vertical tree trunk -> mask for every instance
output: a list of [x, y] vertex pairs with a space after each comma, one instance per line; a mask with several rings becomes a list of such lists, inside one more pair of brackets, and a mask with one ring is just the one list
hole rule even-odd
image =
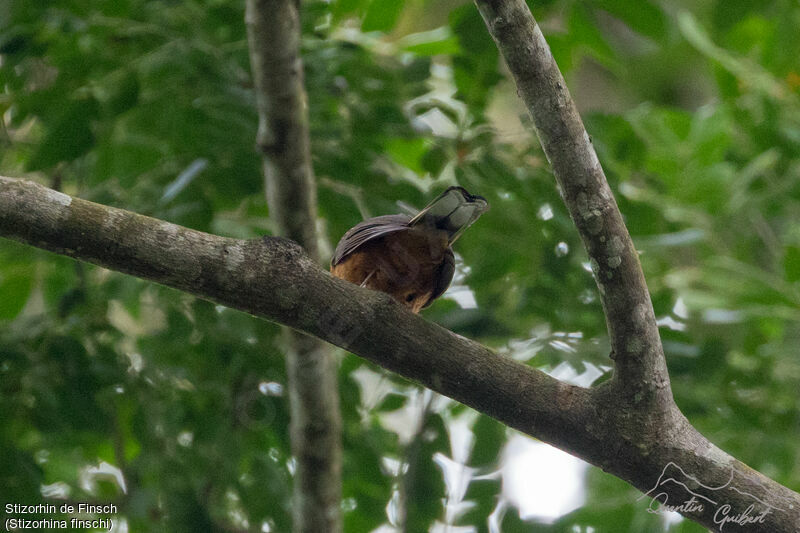
[[[258, 146], [262, 152], [266, 194], [271, 218], [278, 234], [298, 242], [314, 260], [319, 261], [316, 230], [316, 190], [311, 162], [306, 97], [299, 47], [301, 33], [299, 3], [291, 0], [248, 0], [246, 15], [251, 60], [259, 117]], [[330, 347], [317, 339], [287, 328], [284, 332], [291, 417], [291, 447], [296, 463], [292, 507], [294, 532], [341, 532], [340, 500], [341, 496], [341, 424], [335, 367]]]

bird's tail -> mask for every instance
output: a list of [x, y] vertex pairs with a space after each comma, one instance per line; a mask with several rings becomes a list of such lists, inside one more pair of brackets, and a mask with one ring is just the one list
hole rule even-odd
[[473, 223], [489, 208], [488, 202], [481, 196], [469, 194], [463, 187], [452, 186], [446, 190], [409, 221], [409, 226], [424, 225], [438, 228], [448, 232], [448, 239], [451, 244]]

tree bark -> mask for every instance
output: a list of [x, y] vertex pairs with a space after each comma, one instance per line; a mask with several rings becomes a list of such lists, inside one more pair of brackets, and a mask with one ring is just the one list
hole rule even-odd
[[[795, 532], [800, 528], [800, 496], [731, 457], [697, 432], [671, 401], [654, 407], [654, 402], [632, 402], [612, 381], [591, 390], [566, 384], [412, 314], [385, 294], [364, 289], [330, 276], [295, 243], [277, 236], [245, 241], [214, 236], [141, 215], [71, 197], [28, 181], [0, 177], [0, 235], [8, 238], [166, 285], [316, 336], [497, 419], [507, 425], [575, 455], [627, 481], [649, 496], [676, 506], [689, 501], [691, 489], [702, 508], [679, 508], [683, 515], [714, 530], [758, 531]], [[729, 521], [752, 505], [749, 522], [736, 527]]]
[[[541, 31], [524, 0], [474, 0], [513, 77], [519, 96], [526, 105], [547, 158], [553, 169], [560, 192], [587, 251], [606, 319], [615, 364], [613, 378], [597, 391], [596, 405], [604, 405], [613, 412], [609, 421], [619, 430], [617, 448], [640, 446], [646, 457], [618, 462], [612, 472], [652, 496], [664, 494], [667, 499], [661, 503], [679, 508], [683, 515], [708, 527], [720, 530], [753, 504], [752, 516], [738, 516], [740, 525], [759, 531], [788, 530], [800, 530], [800, 516], [795, 502], [797, 495], [779, 486], [766, 486], [756, 477], [746, 477], [747, 467], [718, 449], [695, 430], [681, 414], [673, 400], [665, 358], [650, 296], [636, 250], [577, 109]], [[665, 491], [664, 481], [673, 478], [688, 485], [687, 490]], [[768, 502], [757, 497], [765, 490], [774, 498]], [[766, 528], [767, 513], [776, 519], [776, 524]], [[659, 463], [664, 467], [658, 477], [652, 467]], [[648, 477], [654, 481], [649, 489], [641, 482]], [[752, 518], [765, 512], [764, 520]], [[697, 506], [691, 505], [692, 497], [699, 501]]]
[[637, 402], [643, 401], [666, 404], [672, 400], [668, 374], [652, 304], [638, 256], [592, 144], [565, 83], [546, 42], [524, 0], [476, 0], [476, 4], [516, 83], [518, 94], [528, 109], [545, 153], [553, 169], [561, 194], [586, 248], [605, 314], [615, 363], [614, 379], [620, 393]]
[[[246, 17], [250, 55], [259, 119], [257, 144], [262, 154], [266, 194], [271, 218], [278, 234], [298, 242], [315, 262], [319, 262], [316, 226], [316, 191], [311, 161], [306, 96], [303, 80], [303, 67], [299, 49], [301, 33], [299, 3], [292, 0], [246, 0]], [[318, 339], [286, 327], [284, 333], [291, 418], [291, 449], [296, 461], [293, 490], [293, 530], [298, 533], [336, 533], [341, 531], [341, 421], [335, 361], [330, 347]]]

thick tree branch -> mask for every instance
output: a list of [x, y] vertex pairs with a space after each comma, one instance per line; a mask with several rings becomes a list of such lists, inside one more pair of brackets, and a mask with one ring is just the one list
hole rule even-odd
[[[246, 18], [250, 54], [259, 118], [258, 144], [263, 154], [263, 168], [268, 206], [278, 234], [298, 242], [314, 261], [319, 261], [316, 230], [316, 192], [311, 159], [306, 97], [299, 46], [301, 33], [299, 3], [292, 0], [246, 0]], [[307, 532], [338, 533], [342, 528], [340, 507], [341, 493], [341, 422], [335, 363], [328, 345], [313, 337], [287, 329], [285, 339], [291, 418], [291, 440], [292, 452], [297, 461], [293, 491], [293, 530], [298, 533]]]
[[0, 177], [0, 232], [2, 236], [166, 285], [312, 334], [493, 417], [507, 425], [567, 451], [627, 481], [649, 495], [676, 507], [690, 499], [687, 487], [708, 500], [700, 500], [703, 509], [680, 510], [687, 517], [719, 532], [721, 519], [742, 513], [752, 504], [751, 518], [767, 513], [757, 521], [734, 526], [736, 531], [796, 532], [800, 526], [800, 496], [732, 458], [698, 433], [671, 402], [666, 408], [650, 409], [644, 402], [634, 410], [620, 401], [615, 385], [586, 389], [564, 384], [542, 372], [507, 358], [407, 311], [386, 294], [363, 289], [328, 275], [293, 242], [277, 237], [246, 241], [217, 237], [133, 213], [80, 200], [27, 181]]
[[[474, 0], [515, 81], [518, 93], [528, 109], [545, 153], [553, 169], [562, 196], [586, 248], [601, 297], [615, 360], [615, 375], [608, 385], [598, 388], [593, 402], [596, 409], [608, 408], [614, 412], [605, 422], [616, 436], [612, 440], [617, 455], [613, 466], [599, 464], [603, 467], [691, 519], [720, 532], [726, 523], [752, 531], [792, 531], [800, 529], [798, 495], [770, 480], [719, 450], [689, 424], [674, 404], [661, 342], [650, 298], [638, 256], [596, 154], [562, 76], [540, 30], [524, 0]], [[637, 458], [631, 447], [639, 447], [642, 455]], [[661, 463], [660, 473], [652, 468]]]
[[666, 407], [671, 401], [669, 379], [652, 305], [638, 256], [588, 135], [564, 81], [541, 32], [524, 0], [476, 0], [477, 5], [515, 80], [519, 95], [527, 107], [532, 118], [545, 153], [552, 167], [563, 198], [587, 250], [605, 314], [615, 361], [615, 381], [619, 386], [620, 394], [637, 403], [643, 401], [660, 403]]
[[319, 337], [441, 393], [454, 398], [492, 416], [564, 448], [584, 450], [592, 446], [583, 440], [586, 425], [594, 417], [586, 411], [589, 390], [561, 383], [543, 373], [498, 354], [407, 311], [386, 294], [365, 289], [333, 277], [313, 262], [295, 242], [273, 236], [247, 241], [219, 237], [141, 215], [71, 197], [29, 181], [0, 177], [0, 235], [5, 237], [172, 287]]

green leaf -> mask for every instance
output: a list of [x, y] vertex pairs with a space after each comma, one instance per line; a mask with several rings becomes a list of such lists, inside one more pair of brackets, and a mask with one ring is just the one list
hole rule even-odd
[[506, 427], [499, 422], [488, 416], [482, 415], [477, 418], [472, 431], [475, 435], [475, 444], [471, 456], [470, 461], [473, 466], [481, 466], [494, 465], [499, 462], [499, 454], [505, 444], [506, 438]]
[[362, 22], [361, 28], [363, 32], [379, 31], [388, 32], [393, 29], [403, 8], [404, 3], [396, 0], [372, 0], [369, 6]]
[[108, 112], [112, 115], [120, 114], [130, 109], [135, 107], [138, 101], [140, 90], [140, 86], [138, 78], [135, 72], [129, 72], [125, 73], [111, 85], [106, 105]]
[[426, 153], [430, 143], [425, 138], [419, 138], [415, 139], [393, 139], [387, 142], [386, 147], [386, 152], [398, 163], [416, 172], [421, 172], [421, 160]]
[[33, 287], [33, 272], [29, 269], [22, 270], [16, 268], [10, 271], [0, 271], [0, 307], [0, 319], [8, 320], [15, 318], [22, 309], [27, 301]]
[[428, 415], [423, 432], [408, 447], [406, 455], [409, 465], [404, 480], [411, 489], [407, 495], [407, 526], [409, 531], [429, 531], [430, 526], [437, 517], [441, 516], [443, 510], [442, 501], [445, 495], [445, 489], [442, 471], [434, 460], [434, 456], [437, 452], [441, 453], [447, 451], [449, 444], [447, 437], [447, 431], [439, 415]]
[[452, 30], [458, 39], [461, 54], [453, 56], [452, 60], [453, 68], [453, 76], [457, 89], [459, 98], [471, 105], [475, 106], [476, 111], [480, 111], [485, 107], [491, 90], [502, 78], [498, 71], [499, 61], [499, 54], [495, 45], [488, 33], [481, 17], [477, 10], [471, 4], [454, 10], [450, 15], [449, 23]]
[[360, 10], [364, 9], [365, 5], [370, 0], [334, 0], [331, 4], [331, 12], [337, 20], [342, 18], [345, 16]]
[[374, 408], [375, 411], [391, 412], [401, 408], [405, 405], [408, 399], [406, 395], [400, 394], [393, 394], [391, 393], [386, 395], [379, 405]]
[[458, 39], [461, 50], [467, 55], [497, 54], [496, 47], [477, 9], [471, 5], [466, 5], [453, 10], [450, 14], [449, 19], [449, 24], [453, 32]]
[[592, 0], [592, 5], [608, 12], [620, 18], [633, 30], [654, 39], [660, 40], [664, 38], [666, 33], [666, 20], [662, 9], [656, 4], [649, 0], [645, 0], [633, 3], [626, 0]]
[[27, 165], [28, 170], [42, 170], [50, 168], [60, 162], [73, 160], [83, 155], [93, 147], [95, 138], [92, 128], [92, 124], [99, 114], [99, 104], [92, 96], [68, 102], [64, 111], [52, 127], [48, 128], [43, 139], [34, 153]]
[[783, 264], [786, 279], [790, 282], [796, 282], [800, 281], [800, 247], [796, 246], [785, 246]]
[[450, 29], [445, 27], [435, 30], [408, 35], [398, 42], [402, 50], [423, 56], [444, 55], [460, 53], [459, 40], [448, 30]]
[[0, 54], [5, 55], [11, 55], [23, 52], [32, 44], [32, 36], [29, 31], [16, 30], [9, 32], [4, 35], [0, 36]]
[[584, 47], [596, 58], [603, 63], [607, 65], [611, 64], [614, 59], [614, 52], [606, 41], [591, 13], [582, 4], [576, 4], [569, 17], [569, 37], [579, 43]]

